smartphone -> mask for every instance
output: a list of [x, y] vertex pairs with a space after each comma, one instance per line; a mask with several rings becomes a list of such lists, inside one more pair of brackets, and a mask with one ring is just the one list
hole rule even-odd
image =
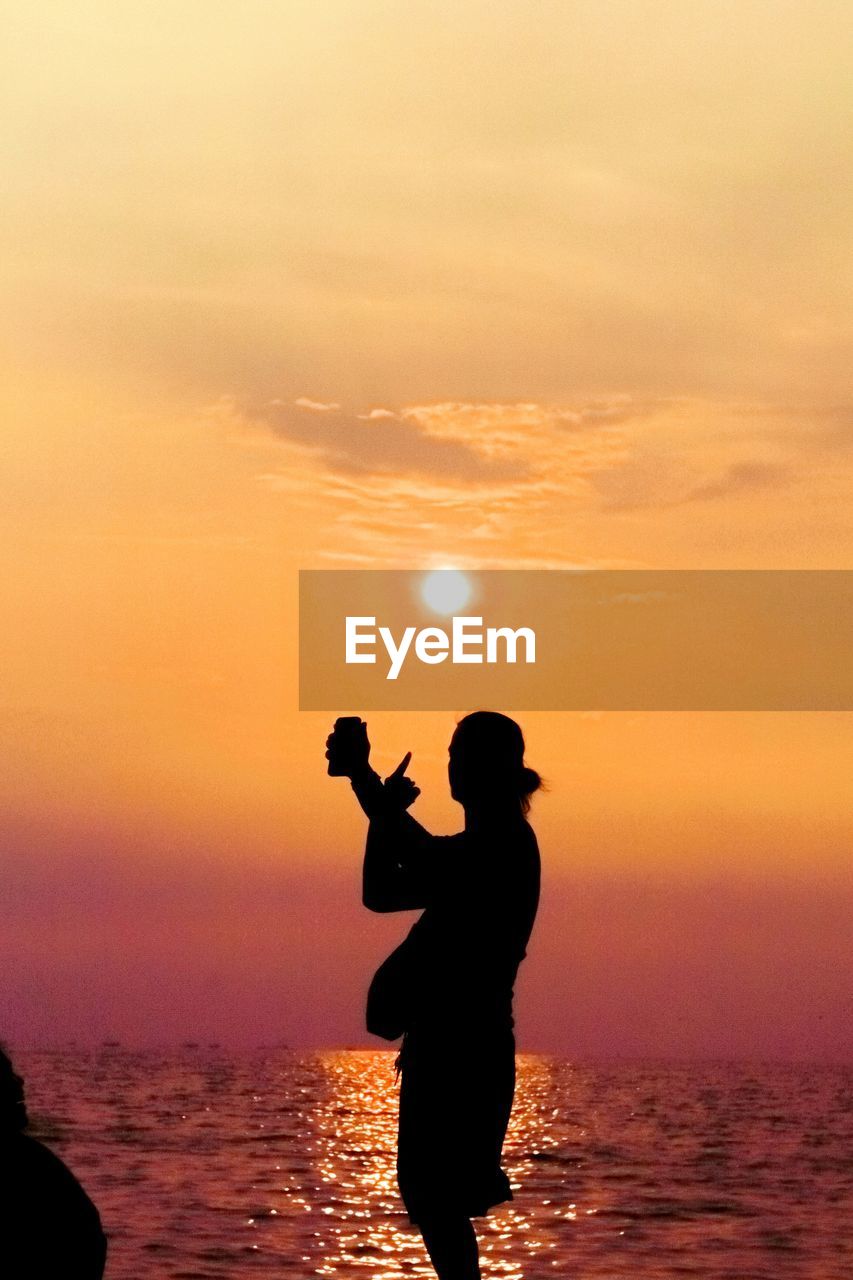
[[333, 733], [334, 737], [329, 749], [328, 776], [345, 776], [345, 772], [338, 763], [338, 747], [342, 748], [343, 759], [347, 759], [348, 753], [345, 749], [366, 736], [366, 723], [358, 716], [338, 717], [335, 723]]

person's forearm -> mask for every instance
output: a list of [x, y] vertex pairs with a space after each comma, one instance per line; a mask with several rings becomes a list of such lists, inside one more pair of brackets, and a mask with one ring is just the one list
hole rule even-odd
[[405, 854], [405, 846], [411, 842], [418, 843], [429, 836], [424, 828], [404, 809], [393, 803], [389, 803], [381, 777], [367, 764], [350, 778], [352, 788], [364, 812], [375, 826], [388, 837], [395, 836], [402, 846], [400, 852]]
[[352, 775], [350, 779], [353, 791], [363, 811], [371, 820], [381, 816], [386, 812], [386, 808], [383, 784], [381, 778], [368, 764]]
[[362, 873], [362, 902], [368, 909], [381, 912], [421, 909], [427, 905], [423, 887], [418, 878], [413, 878], [406, 865], [409, 861], [407, 854], [412, 844], [427, 836], [424, 830], [406, 811], [391, 803], [381, 794], [382, 784], [362, 776], [353, 780], [353, 788], [369, 818]]

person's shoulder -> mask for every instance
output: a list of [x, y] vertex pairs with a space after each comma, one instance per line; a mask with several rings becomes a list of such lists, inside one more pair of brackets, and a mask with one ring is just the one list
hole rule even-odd
[[533, 868], [539, 865], [539, 850], [535, 833], [526, 819], [520, 816], [518, 820], [509, 822], [495, 835], [492, 847], [509, 865]]
[[538, 853], [538, 841], [534, 830], [527, 818], [523, 818], [516, 829], [516, 838], [520, 847], [528, 851]]
[[541, 862], [538, 842], [535, 832], [529, 822], [525, 819], [522, 824], [519, 840], [519, 847], [521, 855], [528, 864], [538, 872]]

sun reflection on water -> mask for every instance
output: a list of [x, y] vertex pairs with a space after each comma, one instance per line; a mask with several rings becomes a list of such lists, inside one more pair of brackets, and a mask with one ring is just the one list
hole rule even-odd
[[[366, 1051], [322, 1055], [328, 1086], [327, 1097], [315, 1113], [315, 1164], [321, 1182], [326, 1189], [327, 1202], [314, 1207], [330, 1219], [316, 1234], [318, 1255], [322, 1260], [315, 1273], [325, 1277], [362, 1269], [378, 1280], [397, 1280], [404, 1276], [434, 1276], [416, 1228], [409, 1223], [397, 1189], [395, 1168], [398, 1104], [392, 1053]], [[505, 1146], [505, 1164], [514, 1192], [522, 1186], [537, 1156], [556, 1147], [556, 1140], [550, 1133], [550, 1079], [546, 1060], [520, 1057], [514, 1111]], [[521, 1280], [525, 1269], [518, 1257], [519, 1244], [528, 1261], [547, 1266], [556, 1244], [538, 1239], [528, 1212], [515, 1200], [476, 1222], [484, 1274]], [[510, 1242], [514, 1244], [515, 1259], [507, 1256]]]

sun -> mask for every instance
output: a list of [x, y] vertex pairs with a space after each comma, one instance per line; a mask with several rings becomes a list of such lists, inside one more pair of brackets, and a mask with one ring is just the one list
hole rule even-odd
[[427, 573], [421, 584], [421, 595], [425, 604], [435, 612], [446, 616], [454, 614], [465, 607], [471, 598], [473, 590], [471, 581], [462, 571], [452, 568], [442, 568]]

